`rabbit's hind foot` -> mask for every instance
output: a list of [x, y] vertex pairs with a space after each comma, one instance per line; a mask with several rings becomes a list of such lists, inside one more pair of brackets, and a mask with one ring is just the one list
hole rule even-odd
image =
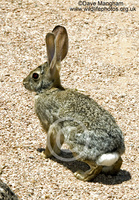
[[99, 166], [95, 164], [95, 163], [88, 160], [86, 161], [82, 161], [86, 163], [90, 166], [90, 169], [84, 172], [85, 171], [79, 170], [74, 173], [75, 177], [83, 181], [90, 181], [96, 177], [101, 171], [102, 170], [102, 166]]

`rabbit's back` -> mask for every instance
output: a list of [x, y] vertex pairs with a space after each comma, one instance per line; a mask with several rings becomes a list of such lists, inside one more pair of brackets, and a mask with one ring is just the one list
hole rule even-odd
[[62, 91], [58, 89], [52, 89], [48, 91], [44, 91], [44, 92], [36, 96], [36, 104], [35, 106], [39, 113], [39, 114], [43, 113], [46, 115], [47, 111], [50, 115], [45, 117], [51, 118], [50, 119], [50, 123], [53, 123], [54, 121], [64, 117], [69, 117], [73, 118], [77, 121], [84, 123], [86, 127], [90, 130], [92, 130], [92, 125], [94, 129], [95, 128], [104, 128], [108, 130], [106, 131], [111, 131], [112, 126], [116, 126], [117, 127], [115, 120], [111, 114], [107, 111], [97, 104], [98, 103], [89, 97], [74, 90], [69, 89], [63, 90]]
[[80, 154], [81, 157], [95, 160], [99, 155], [110, 152], [117, 152], [121, 154], [125, 151], [123, 136], [122, 132], [116, 123], [114, 119], [111, 114], [100, 106], [92, 99], [85, 95], [73, 90], [68, 89], [64, 90], [54, 89], [50, 90], [38, 95], [36, 99], [36, 112], [41, 122], [44, 122], [44, 126], [47, 120], [49, 125], [54, 123], [61, 128], [61, 130], [64, 134], [66, 143], [69, 144], [70, 148], [74, 150], [75, 153]]

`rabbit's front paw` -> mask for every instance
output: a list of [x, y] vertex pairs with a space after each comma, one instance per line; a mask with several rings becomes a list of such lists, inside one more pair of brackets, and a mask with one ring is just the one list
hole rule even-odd
[[53, 156], [50, 154], [48, 154], [44, 151], [41, 152], [41, 157], [47, 159], [45, 158], [49, 158]]

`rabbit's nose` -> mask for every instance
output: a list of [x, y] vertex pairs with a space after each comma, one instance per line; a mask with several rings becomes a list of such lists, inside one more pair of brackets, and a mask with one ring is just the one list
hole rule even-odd
[[24, 78], [23, 83], [24, 87], [26, 87], [27, 83], [27, 82]]
[[25, 80], [23, 80], [23, 84], [25, 87], [26, 84]]
[[23, 79], [23, 84], [27, 83], [27, 77]]

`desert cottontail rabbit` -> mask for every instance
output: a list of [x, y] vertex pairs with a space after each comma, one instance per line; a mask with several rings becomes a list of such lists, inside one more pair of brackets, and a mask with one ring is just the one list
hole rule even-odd
[[43, 153], [46, 158], [60, 154], [60, 148], [63, 142], [67, 143], [74, 156], [79, 160], [87, 163], [91, 168], [85, 172], [79, 171], [74, 173], [77, 178], [86, 181], [88, 181], [92, 179], [101, 172], [112, 174], [116, 174], [120, 169], [122, 162], [121, 155], [125, 152], [125, 147], [122, 132], [118, 126], [110, 113], [98, 105], [94, 100], [83, 94], [77, 92], [77, 91], [69, 89], [64, 89], [61, 84], [59, 72], [60, 70], [60, 63], [65, 57], [68, 51], [68, 37], [66, 29], [61, 26], [56, 26], [51, 33], [46, 34], [46, 44], [48, 61], [38, 67], [34, 70], [24, 79], [23, 83], [26, 89], [36, 92], [35, 101], [35, 111], [45, 131], [48, 132], [46, 149]]

